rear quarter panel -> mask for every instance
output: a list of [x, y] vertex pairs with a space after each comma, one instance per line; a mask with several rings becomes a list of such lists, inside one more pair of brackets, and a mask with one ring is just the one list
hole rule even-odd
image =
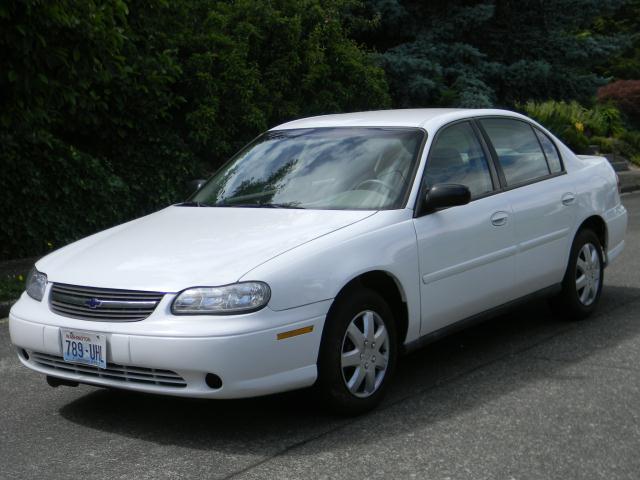
[[611, 257], [616, 256], [615, 249], [622, 250], [627, 224], [627, 216], [625, 208], [621, 203], [617, 185], [617, 177], [612, 167], [606, 158], [594, 156], [577, 156], [570, 152], [566, 157], [567, 169], [571, 176], [575, 186], [578, 201], [577, 220], [573, 235], [587, 218], [595, 215], [599, 216], [605, 221], [607, 228], [606, 250], [608, 254], [615, 253]]

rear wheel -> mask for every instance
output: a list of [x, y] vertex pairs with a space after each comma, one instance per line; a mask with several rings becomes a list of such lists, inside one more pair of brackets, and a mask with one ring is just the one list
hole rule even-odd
[[573, 243], [567, 271], [563, 280], [561, 293], [553, 299], [551, 304], [558, 313], [570, 319], [577, 320], [585, 318], [595, 310], [600, 299], [602, 289], [604, 273], [604, 265], [602, 247], [598, 237], [592, 230], [585, 229], [578, 233]]
[[390, 309], [384, 299], [375, 292], [362, 288], [345, 294], [338, 298], [327, 316], [319, 358], [316, 388], [328, 407], [339, 413], [353, 415], [359, 414], [370, 410], [379, 404], [385, 394], [394, 371], [397, 354], [397, 347], [395, 323]]

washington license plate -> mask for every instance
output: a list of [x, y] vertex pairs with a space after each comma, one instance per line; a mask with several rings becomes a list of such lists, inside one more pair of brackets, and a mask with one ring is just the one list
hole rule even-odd
[[73, 330], [67, 330], [61, 329], [63, 356], [64, 361], [72, 363], [89, 365], [104, 369], [106, 368], [106, 335], [96, 333]]

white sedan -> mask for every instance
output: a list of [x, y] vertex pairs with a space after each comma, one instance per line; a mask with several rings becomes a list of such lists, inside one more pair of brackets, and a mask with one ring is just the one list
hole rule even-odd
[[52, 386], [85, 384], [188, 397], [239, 398], [313, 386], [328, 405], [344, 413], [360, 413], [377, 405], [390, 385], [398, 355], [515, 302], [543, 293], [566, 318], [582, 319], [596, 308], [601, 294], [604, 268], [622, 252], [628, 215], [619, 198], [616, 175], [605, 158], [576, 156], [544, 127], [522, 115], [502, 110], [415, 109], [330, 115], [292, 121], [266, 132], [232, 158], [187, 201], [80, 240], [39, 260], [29, 277], [26, 291], [10, 312], [10, 334], [22, 364], [45, 375]]

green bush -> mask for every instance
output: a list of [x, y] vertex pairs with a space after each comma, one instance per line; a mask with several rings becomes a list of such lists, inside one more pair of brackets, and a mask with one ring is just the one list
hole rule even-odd
[[197, 171], [197, 159], [172, 132], [171, 117], [184, 102], [172, 89], [182, 72], [173, 51], [144, 52], [137, 44], [142, 42], [128, 23], [129, 8], [123, 1], [97, 2], [78, 2], [29, 0], [4, 2], [0, 8], [0, 47], [4, 53], [0, 75], [0, 159], [3, 173], [0, 181], [3, 197], [0, 207], [1, 259], [36, 255], [173, 201], [181, 195], [181, 179]]
[[343, 19], [350, 0], [238, 0], [234, 2], [141, 0], [123, 1], [9, 0], [0, 4], [0, 49], [3, 53], [0, 67], [0, 188], [4, 195], [0, 207], [0, 259], [38, 255], [83, 236], [184, 199], [186, 181], [207, 175], [243, 144], [268, 127], [298, 116], [387, 107], [389, 99], [384, 73], [348, 35]]
[[18, 298], [25, 288], [25, 279], [23, 275], [8, 275], [0, 277], [0, 301], [5, 301], [14, 300]]
[[623, 132], [620, 136], [620, 141], [623, 142], [623, 146], [624, 147], [620, 148], [619, 154], [624, 156], [629, 159], [637, 165], [640, 165], [640, 131], [635, 130], [631, 131], [632, 130]]
[[[523, 105], [517, 106], [529, 116], [538, 121], [551, 131], [577, 152], [583, 152], [589, 145], [594, 143], [592, 139], [612, 138], [619, 135], [625, 131], [619, 110], [614, 106], [597, 104], [592, 108], [587, 108], [574, 101], [568, 102], [550, 100], [545, 102], [538, 102], [530, 101]], [[609, 144], [601, 140], [596, 141], [603, 145]]]
[[614, 104], [628, 116], [629, 120], [633, 122], [638, 127], [640, 127], [640, 80], [618, 80], [600, 88], [597, 93], [598, 102], [610, 102]]
[[578, 153], [584, 152], [591, 144], [597, 146], [600, 153], [612, 153], [622, 156], [640, 164], [640, 132], [630, 129], [624, 122], [620, 112], [616, 107], [609, 104], [596, 104], [591, 108], [586, 108], [575, 102], [568, 103], [564, 102], [550, 101], [539, 103], [531, 101], [519, 106], [525, 113], [547, 127], [571, 148]]

